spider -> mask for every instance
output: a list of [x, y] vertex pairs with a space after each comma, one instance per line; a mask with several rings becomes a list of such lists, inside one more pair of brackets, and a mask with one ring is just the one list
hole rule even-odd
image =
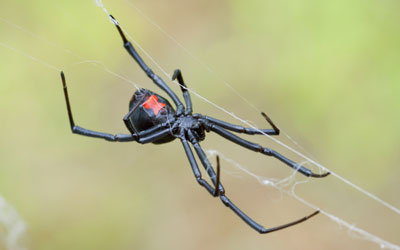
[[[292, 222], [272, 228], [265, 228], [253, 220], [241, 210], [226, 196], [224, 187], [220, 181], [220, 165], [218, 155], [216, 170], [214, 170], [199, 143], [205, 139], [205, 132], [214, 132], [228, 140], [250, 150], [274, 157], [305, 176], [318, 178], [328, 176], [329, 172], [322, 174], [316, 174], [273, 150], [243, 139], [228, 131], [250, 135], [267, 134], [273, 136], [279, 135], [280, 130], [265, 113], [261, 113], [273, 129], [254, 129], [231, 124], [224, 121], [200, 114], [192, 114], [193, 109], [190, 94], [179, 69], [175, 70], [171, 80], [177, 80], [180, 86], [186, 106], [186, 108], [177, 96], [164, 81], [149, 68], [125, 36], [117, 21], [110, 15], [123, 41], [124, 47], [150, 79], [170, 97], [176, 106], [176, 112], [167, 99], [149, 90], [143, 88], [136, 91], [129, 102], [129, 112], [122, 118], [130, 134], [112, 134], [94, 131], [77, 126], [73, 119], [64, 73], [61, 71], [61, 76], [69, 120], [72, 133], [103, 139], [114, 142], [122, 142], [135, 141], [142, 144], [151, 143], [158, 144], [167, 143], [178, 138], [182, 144], [197, 182], [203, 187], [214, 197], [219, 197], [223, 204], [228, 207], [247, 224], [252, 228], [260, 233], [268, 233], [286, 228], [302, 222], [318, 214], [318, 210], [307, 216]], [[203, 179], [194, 155], [192, 151], [191, 145], [195, 151], [210, 179], [212, 184]]]

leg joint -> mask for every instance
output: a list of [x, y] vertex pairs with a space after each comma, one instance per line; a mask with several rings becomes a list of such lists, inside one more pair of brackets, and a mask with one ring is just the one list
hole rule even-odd
[[230, 202], [229, 200], [225, 195], [221, 194], [220, 197], [221, 200], [225, 206], [229, 206]]
[[264, 154], [271, 156], [273, 154], [273, 150], [272, 150], [268, 148], [262, 148], [261, 152]]

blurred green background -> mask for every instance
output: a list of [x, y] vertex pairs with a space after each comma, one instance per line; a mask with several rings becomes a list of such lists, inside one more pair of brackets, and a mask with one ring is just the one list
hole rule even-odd
[[[73, 135], [70, 131], [59, 73], [61, 69], [66, 73], [75, 121], [79, 126], [112, 133], [126, 132], [122, 120], [127, 111], [129, 98], [135, 90], [130, 81], [163, 94], [147, 78], [125, 51], [118, 33], [102, 10], [92, 1], [6, 1], [0, 1], [0, 160], [0, 194], [16, 209], [27, 225], [28, 230], [19, 243], [21, 247], [40, 250], [83, 249], [376, 249], [378, 245], [362, 240], [322, 215], [295, 227], [267, 235], [259, 235], [199, 186], [193, 176], [181, 145], [177, 142], [159, 146], [130, 143], [114, 143]], [[391, 0], [377, 1], [273, 1], [269, 0], [229, 1], [128, 1], [104, 1], [106, 8], [118, 19], [122, 26], [170, 75], [175, 68], [180, 68], [189, 87], [206, 98], [259, 127], [267, 127], [259, 113], [260, 109], [270, 115], [277, 125], [325, 166], [399, 208], [400, 90], [400, 2]], [[399, 215], [366, 197], [332, 176], [297, 186], [296, 193], [316, 206], [391, 242], [399, 244], [400, 220]], [[261, 185], [226, 161], [222, 161], [222, 179], [229, 197], [260, 224], [270, 227], [294, 220], [312, 212], [309, 208], [279, 190]], [[285, 178], [293, 172], [280, 162], [243, 149], [210, 133], [202, 145], [206, 149], [214, 149], [258, 175], [273, 178]], [[194, 96], [194, 111], [237, 123], [233, 118]], [[271, 147], [298, 162], [304, 161], [266, 137], [246, 138]], [[279, 138], [301, 152], [305, 152], [283, 135]], [[167, 79], [147, 57], [142, 56], [163, 79]], [[138, 12], [137, 8], [162, 28], [162, 32]], [[0, 249], [7, 249], [3, 238]], [[194, 57], [190, 56], [179, 44], [183, 45]], [[168, 81], [179, 94], [179, 88]], [[178, 44], [164, 34], [177, 39]]]

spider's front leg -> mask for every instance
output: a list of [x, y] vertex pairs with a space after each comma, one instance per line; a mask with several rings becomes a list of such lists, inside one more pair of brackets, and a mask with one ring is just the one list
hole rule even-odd
[[248, 216], [242, 211], [231, 201], [224, 195], [221, 195], [220, 197], [223, 203], [238, 215], [244, 221], [251, 227], [257, 231], [262, 234], [270, 233], [276, 231], [290, 227], [303, 222], [318, 214], [320, 211], [318, 210], [309, 215], [295, 221], [286, 224], [271, 228], [265, 228], [261, 225], [256, 222]]
[[161, 78], [152, 71], [146, 64], [137, 52], [130, 41], [128, 41], [119, 24], [115, 18], [111, 15], [110, 16], [110, 17], [113, 21], [117, 29], [120, 34], [124, 44], [124, 46], [127, 51], [134, 59], [139, 65], [142, 69], [153, 82], [164, 91], [168, 94], [175, 104], [177, 108], [176, 111], [176, 115], [179, 116], [183, 113], [184, 109], [184, 107], [182, 103], [176, 95]]

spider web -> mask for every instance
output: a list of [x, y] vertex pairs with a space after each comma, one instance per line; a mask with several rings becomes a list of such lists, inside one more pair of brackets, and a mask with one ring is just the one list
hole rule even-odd
[[[296, 185], [303, 184], [307, 181], [300, 181], [296, 180], [296, 171], [293, 171], [291, 175], [283, 179], [272, 179], [258, 175], [250, 171], [249, 168], [238, 163], [234, 160], [215, 150], [208, 150], [209, 157], [217, 154], [224, 160], [244, 173], [254, 178], [262, 185], [275, 188], [293, 197], [305, 205], [314, 209], [318, 209], [327, 217], [352, 233], [351, 236], [374, 242], [382, 248], [393, 249], [400, 249], [400, 246], [389, 242], [354, 225], [326, 211], [298, 196], [295, 191]], [[373, 200], [384, 206], [397, 214], [400, 214], [400, 210], [392, 205], [384, 201], [378, 197], [356, 185], [311, 158], [287, 145], [274, 137], [264, 134], [264, 135], [278, 144], [304, 159], [299, 165], [312, 164], [318, 168], [320, 172], [326, 171], [330, 171], [331, 175]], [[70, 53], [81, 61], [62, 68], [65, 69], [80, 64], [88, 63], [105, 71], [132, 85], [138, 89], [140, 85], [132, 81], [127, 77], [119, 73], [114, 72], [107, 67], [103, 62], [91, 60], [80, 56], [64, 48], [65, 53]], [[23, 222], [16, 213], [12, 212], [5, 213], [0, 211], [0, 215], [5, 215], [5, 218], [15, 218], [10, 221], [15, 221], [12, 227], [8, 230], [9, 234], [8, 238], [13, 239], [10, 244], [17, 244], [19, 238], [24, 235], [25, 228]], [[138, 12], [141, 15], [153, 25], [154, 25], [170, 39], [177, 43], [180, 47], [209, 72], [215, 74], [215, 72], [203, 62], [198, 59], [183, 46], [141, 11], [132, 3], [128, 1]], [[32, 56], [24, 51], [15, 48], [4, 43], [0, 42], [0, 45], [39, 63], [52, 70], [60, 72], [61, 68], [53, 65], [45, 61]], [[211, 105], [250, 127], [256, 128], [253, 124], [239, 117], [233, 113], [200, 95], [189, 88], [192, 94]], [[166, 72], [151, 56], [148, 52], [144, 50], [136, 40], [125, 30], [121, 27], [124, 31], [129, 39], [134, 43], [135, 47], [141, 50], [145, 56], [149, 58], [159, 69], [165, 75], [170, 79], [171, 75]], [[2, 19], [2, 21], [34, 36], [51, 46], [60, 48], [53, 43], [34, 34], [6, 20]], [[245, 102], [259, 113], [259, 110], [237, 91], [227, 82], [222, 79], [221, 81]], [[108, 11], [103, 4], [101, 0], [96, 0], [96, 4], [109, 16]], [[3, 220], [3, 225], [10, 225]], [[295, 145], [299, 144], [293, 140], [292, 141]], [[9, 205], [7, 210], [11, 211]], [[12, 250], [18, 248], [8, 248]], [[291, 138], [285, 133], [290, 140]], [[114, 20], [110, 19], [111, 23]]]
[[[359, 237], [363, 239], [371, 241], [377, 244], [382, 248], [395, 249], [399, 250], [400, 246], [389, 242], [358, 227], [338, 217], [299, 197], [295, 192], [296, 185], [301, 184], [308, 181], [295, 181], [296, 171], [295, 169], [289, 177], [279, 180], [263, 178], [253, 173], [246, 167], [240, 165], [233, 160], [226, 157], [222, 154], [214, 150], [209, 150], [208, 152], [211, 156], [217, 154], [227, 161], [231, 162], [234, 166], [258, 180], [260, 184], [274, 187], [292, 196], [299, 201], [309, 207], [319, 211], [333, 221], [349, 230], [355, 234], [354, 237]], [[400, 209], [397, 208], [358, 186], [302, 153], [287, 145], [274, 137], [266, 134], [259, 130], [263, 135], [296, 154], [306, 161], [298, 165], [299, 167], [306, 163], [310, 163], [318, 167], [320, 172], [329, 171], [331, 175], [365, 195], [391, 210], [400, 215]], [[209, 72], [215, 74], [213, 70], [187, 50], [184, 46], [171, 36], [150, 18], [146, 15], [137, 7], [132, 2], [128, 1], [138, 13], [153, 25], [157, 27], [163, 34], [173, 41]], [[199, 98], [244, 124], [255, 129], [257, 129], [254, 125], [222, 107], [195, 92], [189, 87], [190, 92]], [[114, 24], [119, 25], [136, 47], [140, 49], [165, 76], [169, 79], [171, 79], [171, 75], [167, 73], [135, 39], [125, 30], [114, 19], [110, 18], [110, 21]], [[262, 112], [236, 91], [227, 81], [221, 80], [224, 84], [234, 91], [233, 92], [259, 113]], [[102, 2], [102, 0], [95, 0], [96, 4], [110, 17], [110, 14]], [[299, 144], [293, 140], [285, 133], [288, 138], [290, 139], [297, 145]], [[175, 84], [179, 85], [178, 81], [174, 81]], [[285, 188], [290, 187], [289, 190]]]
[[20, 246], [24, 243], [20, 242], [26, 237], [26, 225], [23, 219], [19, 215], [15, 209], [0, 195], [0, 237], [4, 243], [5, 248], [11, 250], [24, 250], [27, 248]]

